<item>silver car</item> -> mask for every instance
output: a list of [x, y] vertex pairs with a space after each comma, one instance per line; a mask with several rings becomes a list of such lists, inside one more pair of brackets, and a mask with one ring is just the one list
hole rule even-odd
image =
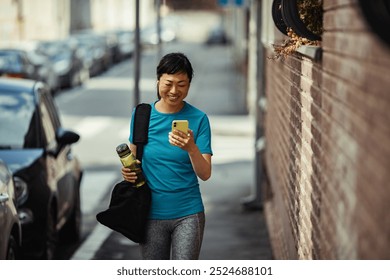
[[16, 206], [16, 201], [14, 184], [11, 173], [5, 164], [0, 158], [0, 260], [8, 259], [12, 260], [18, 258], [18, 254], [21, 243], [21, 225], [19, 220], [17, 211]]

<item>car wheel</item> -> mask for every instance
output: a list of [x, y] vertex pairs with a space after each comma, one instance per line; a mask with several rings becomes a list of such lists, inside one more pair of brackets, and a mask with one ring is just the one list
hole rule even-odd
[[54, 256], [58, 241], [58, 233], [56, 228], [57, 218], [53, 207], [52, 209], [50, 209], [47, 216], [46, 235], [45, 245], [43, 254], [42, 258], [44, 259], [48, 259], [49, 260], [54, 258]]
[[81, 232], [81, 216], [80, 197], [79, 188], [77, 188], [77, 190], [75, 194], [74, 203], [74, 207], [71, 215], [69, 219], [65, 225], [61, 233], [62, 237], [60, 238], [66, 241], [71, 242], [75, 242], [79, 241]]
[[18, 246], [16, 241], [13, 236], [10, 236], [8, 244], [7, 252], [6, 257], [7, 260], [15, 260], [17, 259], [18, 251]]

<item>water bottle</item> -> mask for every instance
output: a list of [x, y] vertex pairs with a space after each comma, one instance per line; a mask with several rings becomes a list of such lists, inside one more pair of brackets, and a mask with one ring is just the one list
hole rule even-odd
[[141, 169], [140, 165], [137, 163], [136, 158], [129, 148], [127, 144], [123, 143], [124, 144], [121, 144], [116, 147], [116, 151], [118, 155], [123, 166], [128, 168], [137, 173], [137, 179], [135, 182], [135, 187], [139, 187], [145, 184], [145, 178]]

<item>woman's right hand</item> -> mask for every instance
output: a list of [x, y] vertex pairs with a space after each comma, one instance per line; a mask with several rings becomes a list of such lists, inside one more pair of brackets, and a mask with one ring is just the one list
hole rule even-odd
[[135, 182], [137, 178], [136, 172], [132, 171], [128, 168], [126, 167], [122, 167], [121, 171], [123, 179], [129, 182], [134, 183], [135, 183]]

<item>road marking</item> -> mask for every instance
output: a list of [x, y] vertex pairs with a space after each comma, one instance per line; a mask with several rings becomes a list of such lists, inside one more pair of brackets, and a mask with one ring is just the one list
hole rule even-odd
[[78, 133], [84, 138], [91, 138], [100, 133], [100, 132], [105, 130], [105, 128], [109, 126], [109, 124], [113, 122], [113, 119], [108, 117], [86, 117], [81, 120], [73, 129]]
[[112, 232], [112, 230], [100, 224], [97, 224], [92, 232], [88, 237], [86, 241], [82, 244], [71, 258], [73, 260], [91, 260], [94, 256], [97, 251]]
[[[118, 176], [118, 172], [108, 171], [85, 171], [83, 175], [81, 190], [81, 206], [83, 214], [87, 214], [92, 213], [96, 206], [100, 204], [105, 194], [109, 193], [109, 187], [113, 186], [115, 180]], [[97, 223], [92, 232], [74, 254], [71, 259], [80, 260], [87, 260], [92, 259], [103, 243], [109, 236], [112, 232], [112, 230], [98, 223]]]
[[82, 212], [87, 214], [92, 212], [95, 208], [102, 200], [104, 195], [106, 195], [108, 191], [108, 187], [113, 185], [115, 181], [118, 177], [119, 172], [107, 171], [84, 171], [81, 188], [81, 206]]
[[212, 138], [212, 147], [213, 151], [212, 164], [219, 164], [233, 162], [249, 160], [254, 160], [254, 139], [248, 137], [226, 136], [221, 136], [217, 135]]
[[[108, 77], [99, 77], [94, 79], [90, 81], [86, 84], [85, 88], [89, 90], [97, 89], [101, 90], [107, 88], [110, 90], [128, 90], [134, 87], [134, 79], [129, 77], [122, 78], [120, 77]], [[144, 78], [139, 80], [141, 91], [156, 91], [156, 79], [150, 78]]]
[[129, 137], [130, 131], [130, 127], [122, 129], [121, 129], [119, 133], [118, 134], [120, 138], [128, 139]]
[[222, 164], [232, 162], [252, 160], [254, 159], [255, 151], [254, 126], [254, 119], [250, 116], [244, 115], [246, 116], [210, 116], [210, 120], [212, 135], [212, 147], [213, 151], [212, 164]]

